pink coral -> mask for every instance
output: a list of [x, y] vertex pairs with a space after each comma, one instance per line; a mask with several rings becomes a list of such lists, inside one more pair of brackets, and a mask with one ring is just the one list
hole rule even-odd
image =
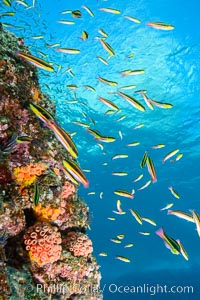
[[24, 242], [26, 246], [26, 250], [29, 251], [29, 256], [31, 260], [37, 262], [38, 265], [42, 266], [56, 261], [59, 260], [61, 253], [62, 248], [61, 247], [61, 235], [57, 227], [49, 225], [48, 223], [42, 222], [38, 222], [33, 226], [29, 227], [29, 228], [24, 236]]
[[67, 248], [72, 252], [74, 256], [82, 256], [86, 257], [90, 256], [93, 250], [92, 243], [92, 242], [88, 237], [88, 236], [80, 232], [70, 231], [68, 234], [65, 241]]
[[69, 196], [73, 195], [76, 191], [76, 190], [73, 184], [68, 181], [66, 181], [63, 187], [62, 193], [62, 197], [63, 199], [67, 199]]

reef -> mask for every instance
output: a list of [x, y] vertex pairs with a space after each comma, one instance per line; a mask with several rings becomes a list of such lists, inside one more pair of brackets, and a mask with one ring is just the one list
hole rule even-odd
[[23, 38], [19, 38], [7, 31], [0, 28], [0, 300], [23, 299], [58, 299], [62, 300], [71, 299], [95, 300], [102, 299], [100, 288], [100, 282], [101, 276], [98, 264], [92, 254], [93, 250], [92, 243], [86, 232], [88, 226], [89, 210], [86, 204], [78, 195], [78, 186], [63, 172], [63, 159], [74, 159], [67, 151], [49, 128], [43, 124], [30, 108], [30, 103], [38, 104], [55, 117], [56, 110], [54, 104], [47, 95], [43, 94], [39, 84], [37, 68], [15, 54], [19, 51], [30, 54], [28, 47], [24, 45]]

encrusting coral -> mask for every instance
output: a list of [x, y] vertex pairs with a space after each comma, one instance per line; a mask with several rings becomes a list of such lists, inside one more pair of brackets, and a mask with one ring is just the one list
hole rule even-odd
[[[89, 209], [83, 200], [78, 197], [77, 188], [63, 172], [62, 163], [65, 158], [72, 158], [50, 129], [46, 126], [42, 126], [40, 121], [30, 108], [30, 103], [37, 103], [54, 118], [55, 114], [55, 104], [50, 101], [48, 96], [43, 94], [39, 85], [36, 67], [30, 64], [16, 55], [16, 52], [29, 53], [28, 49], [23, 43], [23, 38], [18, 38], [0, 27], [0, 249], [2, 253], [0, 263], [0, 299], [9, 300], [12, 292], [12, 299], [45, 299], [54, 295], [52, 299], [64, 300], [71, 299], [98, 300], [103, 298], [99, 289], [101, 277], [98, 264], [92, 254], [93, 249], [91, 241], [85, 233], [88, 225]], [[67, 287], [67, 291], [52, 290], [51, 285], [58, 283]], [[38, 292], [35, 287], [39, 282], [47, 290]], [[79, 289], [73, 290], [75, 282], [79, 285]], [[29, 289], [21, 287], [29, 284]], [[91, 285], [94, 291], [88, 290]]]
[[88, 236], [80, 232], [70, 231], [67, 235], [65, 239], [66, 246], [69, 250], [75, 256], [80, 256], [89, 257], [93, 251], [92, 243]]
[[30, 260], [34, 262], [37, 262], [38, 265], [42, 266], [46, 264], [52, 263], [58, 260], [59, 260], [61, 253], [61, 235], [59, 231], [58, 233], [58, 228], [54, 226], [52, 226], [47, 223], [38, 222], [33, 226], [29, 227], [24, 236], [24, 243], [26, 246], [26, 250], [29, 252]]

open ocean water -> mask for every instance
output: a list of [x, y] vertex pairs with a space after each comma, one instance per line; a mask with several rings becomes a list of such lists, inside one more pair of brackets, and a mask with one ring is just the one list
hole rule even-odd
[[[58, 123], [69, 132], [77, 132], [73, 137], [79, 151], [79, 162], [90, 183], [89, 188], [80, 188], [79, 193], [85, 200], [90, 208], [91, 229], [88, 233], [93, 242], [94, 253], [101, 267], [102, 278], [101, 287], [104, 291], [104, 299], [169, 299], [196, 300], [200, 299], [200, 240], [194, 223], [167, 214], [167, 210], [159, 210], [168, 204], [173, 203], [172, 210], [178, 210], [189, 213], [193, 210], [200, 214], [200, 161], [200, 41], [199, 20], [200, 2], [196, 0], [185, 1], [177, 0], [135, 0], [95, 1], [35, 0], [35, 8], [28, 8], [18, 1], [12, 1], [12, 10], [16, 12], [15, 16], [2, 18], [1, 22], [6, 23], [5, 28], [24, 38], [25, 44], [29, 46], [32, 54], [53, 63], [56, 72], [50, 73], [38, 69], [42, 91], [50, 96], [56, 104]], [[181, 255], [173, 255], [160, 238], [154, 233], [161, 227], [175, 240], [179, 239], [188, 253], [188, 261]], [[153, 161], [158, 181], [141, 190], [137, 190], [151, 178], [146, 167], [142, 169], [139, 164], [146, 150]], [[135, 89], [119, 90], [137, 99], [145, 108], [145, 112], [139, 110], [117, 94], [120, 87], [135, 85]], [[146, 90], [148, 98], [164, 103], [169, 103], [174, 106], [169, 109], [153, 106], [153, 110], [146, 105], [141, 94], [135, 94], [136, 90]], [[92, 130], [97, 130], [104, 136], [114, 137], [116, 141], [107, 143], [98, 141], [82, 126], [78, 126], [77, 121], [88, 125]], [[112, 56], [101, 46], [99, 29], [103, 29], [108, 35], [105, 40], [116, 53]], [[156, 227], [144, 221], [141, 226], [131, 214], [130, 209], [136, 210], [140, 216], [152, 219], [156, 222]], [[163, 30], [147, 26], [147, 22], [164, 22], [174, 26], [174, 30]], [[106, 113], [110, 108], [100, 101], [99, 97], [107, 98], [121, 109], [111, 114]], [[115, 190], [124, 190], [130, 193], [135, 189], [134, 200], [114, 194]], [[58, 47], [79, 49], [80, 53], [75, 55], [54, 51]], [[143, 74], [122, 76], [121, 72], [127, 70], [144, 70]], [[67, 10], [80, 10], [82, 14], [81, 18], [73, 18], [70, 13], [60, 14]], [[162, 160], [166, 154], [175, 149], [180, 149], [177, 154], [162, 164]], [[117, 83], [117, 86], [105, 84], [99, 81], [98, 76]], [[181, 195], [179, 199], [175, 198], [167, 187], [172, 186]], [[126, 214], [117, 214], [112, 211], [117, 211], [117, 200], [121, 200], [121, 208]], [[120, 14], [105, 12], [98, 8], [112, 8], [120, 11]], [[120, 234], [125, 235], [119, 244], [109, 240], [114, 239]], [[111, 159], [116, 154], [128, 154], [127, 158]], [[113, 176], [112, 172], [126, 172], [127, 176]], [[129, 16], [139, 19], [140, 23], [131, 21], [123, 16]], [[81, 5], [89, 7], [94, 14], [93, 18]], [[65, 19], [76, 23], [71, 25], [58, 22]], [[9, 10], [1, 0], [1, 12]], [[119, 261], [116, 256], [128, 258], [130, 262]], [[165, 144], [164, 148], [152, 149], [156, 144]], [[85, 30], [89, 37], [85, 40], [80, 38]], [[171, 162], [180, 153], [184, 154], [181, 159]], [[96, 56], [102, 57], [107, 60], [108, 64], [103, 63]], [[144, 174], [140, 181], [133, 182], [140, 174]], [[124, 248], [128, 243], [133, 243], [133, 247]], [[140, 142], [135, 146], [126, 146], [134, 142]], [[108, 256], [98, 256], [102, 252], [106, 252]], [[27, 5], [32, 6], [32, 0], [27, 0]], [[84, 87], [85, 85], [93, 87], [93, 90]], [[135, 129], [140, 123], [145, 126]], [[149, 235], [139, 234], [148, 231]], [[76, 85], [73, 89], [68, 85]]]

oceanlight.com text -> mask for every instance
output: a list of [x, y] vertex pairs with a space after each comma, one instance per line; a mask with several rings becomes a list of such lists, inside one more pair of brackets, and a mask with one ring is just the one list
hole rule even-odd
[[118, 285], [114, 283], [113, 283], [108, 286], [108, 288], [109, 292], [113, 294], [117, 293], [122, 294], [148, 294], [152, 296], [156, 295], [157, 294], [193, 294], [194, 292], [194, 287], [192, 286], [180, 286], [182, 285], [177, 286], [173, 285], [174, 286], [164, 285], [160, 285], [158, 284], [154, 285], [146, 284], [134, 286], [122, 285]]

